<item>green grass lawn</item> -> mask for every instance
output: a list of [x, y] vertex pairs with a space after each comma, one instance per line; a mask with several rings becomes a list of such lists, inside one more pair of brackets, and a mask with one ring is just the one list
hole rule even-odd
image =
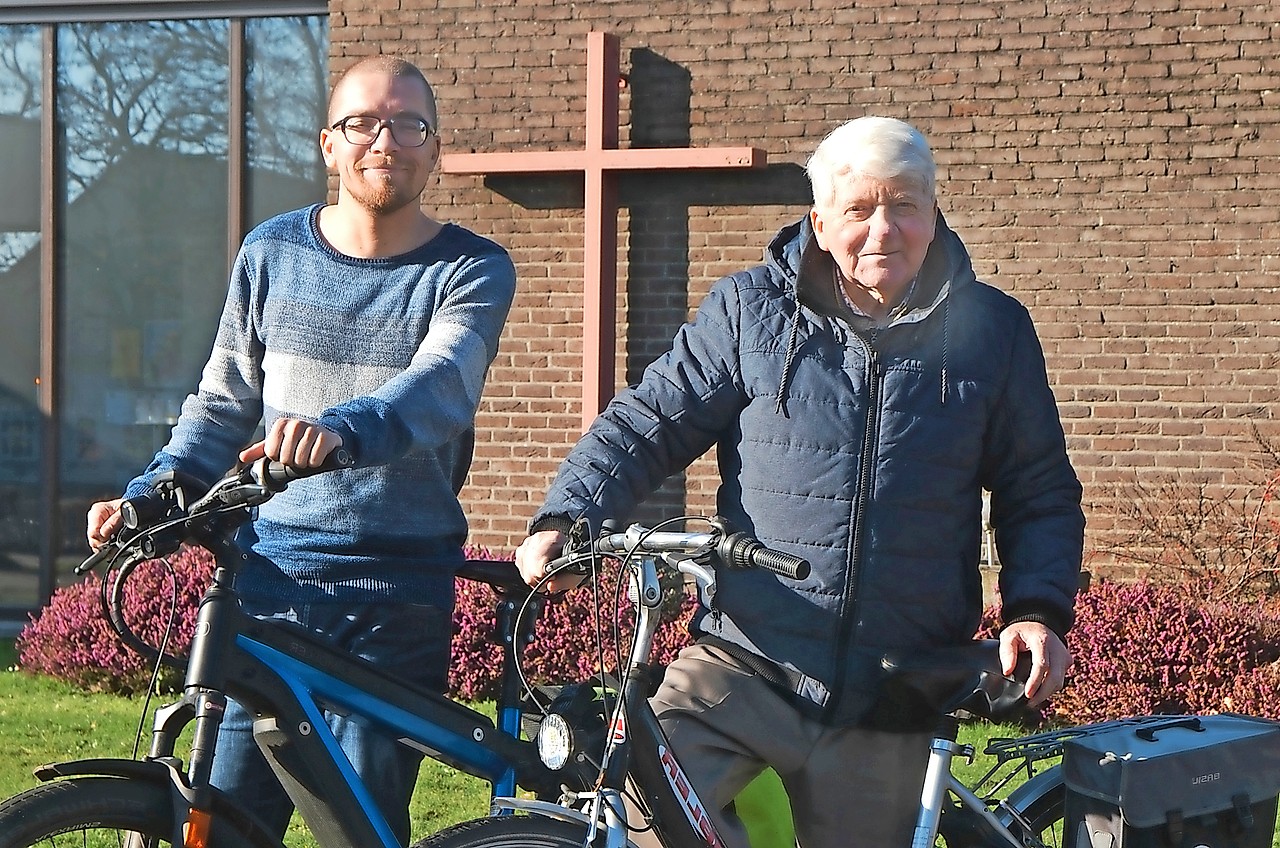
[[[44, 763], [90, 757], [131, 757], [145, 699], [86, 693], [55, 680], [14, 670], [11, 646], [0, 641], [0, 761], [0, 798], [9, 797], [37, 784], [31, 770]], [[479, 779], [462, 775], [428, 759], [422, 768], [411, 810], [413, 834], [416, 839], [452, 823], [483, 815], [488, 809], [488, 785]], [[789, 818], [778, 795], [777, 779], [769, 775], [750, 788], [742, 803], [755, 837], [755, 848], [788, 848], [791, 844]], [[297, 817], [285, 842], [294, 848], [309, 848], [315, 844]], [[152, 708], [168, 699], [154, 699]], [[143, 733], [150, 733], [149, 716]]]
[[[144, 699], [88, 694], [54, 680], [12, 670], [12, 652], [0, 647], [0, 768], [0, 798], [6, 798], [38, 784], [31, 771], [37, 766], [50, 762], [91, 757], [131, 757]], [[445, 825], [486, 814], [488, 807], [488, 784], [478, 779], [462, 775], [428, 759], [421, 771], [411, 810], [415, 838], [432, 833]], [[315, 844], [296, 816], [285, 843], [296, 848], [309, 848]], [[150, 717], [144, 726], [149, 734]], [[165, 699], [153, 700], [153, 707]]]

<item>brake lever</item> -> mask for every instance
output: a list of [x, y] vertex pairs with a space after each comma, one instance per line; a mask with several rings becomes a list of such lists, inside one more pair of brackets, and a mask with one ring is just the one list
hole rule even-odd
[[112, 559], [122, 553], [127, 546], [128, 542], [119, 542], [115, 536], [94, 551], [89, 557], [73, 569], [73, 574], [78, 577], [95, 570], [99, 565]]
[[214, 484], [207, 492], [190, 506], [187, 513], [190, 518], [224, 507], [256, 506], [270, 499], [272, 493], [254, 478], [249, 466], [228, 475]]
[[122, 556], [126, 561], [133, 560], [140, 561], [156, 557], [157, 550], [150, 536], [148, 529], [137, 531], [132, 528], [123, 527], [106, 542], [81, 563], [73, 569], [73, 575], [80, 576], [95, 571], [102, 563], [113, 563]]

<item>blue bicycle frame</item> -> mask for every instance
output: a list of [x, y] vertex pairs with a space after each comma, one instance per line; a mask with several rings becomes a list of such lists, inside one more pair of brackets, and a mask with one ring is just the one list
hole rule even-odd
[[[36, 773], [41, 779], [96, 774], [173, 783], [175, 833], [180, 834], [196, 810], [214, 810], [218, 791], [209, 785], [213, 750], [228, 695], [255, 713], [254, 737], [321, 848], [349, 848], [354, 845], [396, 848], [400, 844], [325, 721], [324, 711], [359, 715], [402, 742], [450, 766], [490, 782], [498, 796], [513, 795], [517, 784], [547, 798], [558, 794], [558, 784], [537, 758], [534, 743], [521, 739], [520, 683], [514, 673], [516, 651], [528, 641], [527, 633], [516, 632], [514, 621], [531, 628], [530, 616], [516, 616], [528, 593], [510, 562], [469, 562], [461, 573], [505, 590], [498, 606], [505, 670], [496, 726], [491, 718], [437, 693], [386, 675], [371, 663], [330, 646], [300, 626], [277, 620], [259, 620], [240, 611], [233, 578], [242, 556], [226, 526], [219, 522], [190, 532], [193, 538], [213, 553], [217, 563], [212, 584], [202, 600], [181, 700], [157, 710], [150, 751], [144, 763], [127, 760], [88, 760], [47, 766]], [[193, 723], [191, 753], [185, 773], [175, 753], [178, 738]]]

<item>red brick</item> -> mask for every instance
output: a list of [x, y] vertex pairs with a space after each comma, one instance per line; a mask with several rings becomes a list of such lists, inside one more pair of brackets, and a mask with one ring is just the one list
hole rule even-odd
[[[585, 34], [592, 28], [617, 33], [632, 87], [623, 94], [621, 136], [672, 114], [638, 115], [637, 50], [656, 56], [686, 88], [687, 101], [670, 100], [691, 145], [753, 145], [767, 150], [774, 168], [790, 167], [799, 203], [759, 196], [764, 175], [680, 178], [693, 205], [667, 204], [671, 230], [645, 234], [646, 252], [627, 255], [641, 220], [632, 209], [620, 215], [619, 309], [638, 297], [665, 317], [619, 313], [619, 379], [628, 353], [647, 356], [668, 344], [671, 320], [693, 307], [716, 277], [756, 262], [774, 229], [806, 212], [801, 165], [822, 134], [842, 120], [873, 111], [913, 120], [932, 140], [945, 182], [940, 187], [947, 215], [971, 247], [977, 271], [1030, 306], [1045, 347], [1078, 472], [1087, 483], [1090, 528], [1108, 528], [1115, 489], [1138, 474], [1211, 474], [1220, 482], [1248, 463], [1252, 414], [1279, 440], [1280, 292], [1275, 210], [1280, 204], [1280, 80], [1273, 59], [1280, 12], [1274, 4], [1228, 0], [1100, 0], [1085, 7], [1063, 0], [1036, 4], [932, 3], [921, 0], [720, 0], [696, 4], [487, 4], [472, 0], [333, 0], [330, 19], [333, 69], [380, 49], [418, 58], [436, 85], [451, 150], [575, 149], [583, 140]], [[520, 290], [478, 421], [477, 462], [464, 497], [476, 541], [499, 550], [514, 547], [556, 466], [577, 435], [581, 339], [582, 209], [526, 209], [472, 177], [448, 176], [429, 189], [428, 206], [509, 246], [519, 266]], [[687, 474], [686, 507], [712, 509], [715, 465], [703, 458]], [[719, 187], [701, 201], [702, 185]]]

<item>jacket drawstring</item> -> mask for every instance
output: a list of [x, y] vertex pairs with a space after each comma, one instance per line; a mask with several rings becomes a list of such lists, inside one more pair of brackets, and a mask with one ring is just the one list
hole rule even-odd
[[943, 302], [943, 335], [941, 377], [941, 406], [946, 406], [948, 399], [948, 365], [949, 343], [949, 298]]
[[775, 411], [789, 418], [786, 408], [786, 401], [792, 376], [794, 359], [798, 348], [799, 333], [800, 305], [797, 299], [795, 306], [795, 311], [792, 319], [782, 373], [778, 390], [778, 396]]

